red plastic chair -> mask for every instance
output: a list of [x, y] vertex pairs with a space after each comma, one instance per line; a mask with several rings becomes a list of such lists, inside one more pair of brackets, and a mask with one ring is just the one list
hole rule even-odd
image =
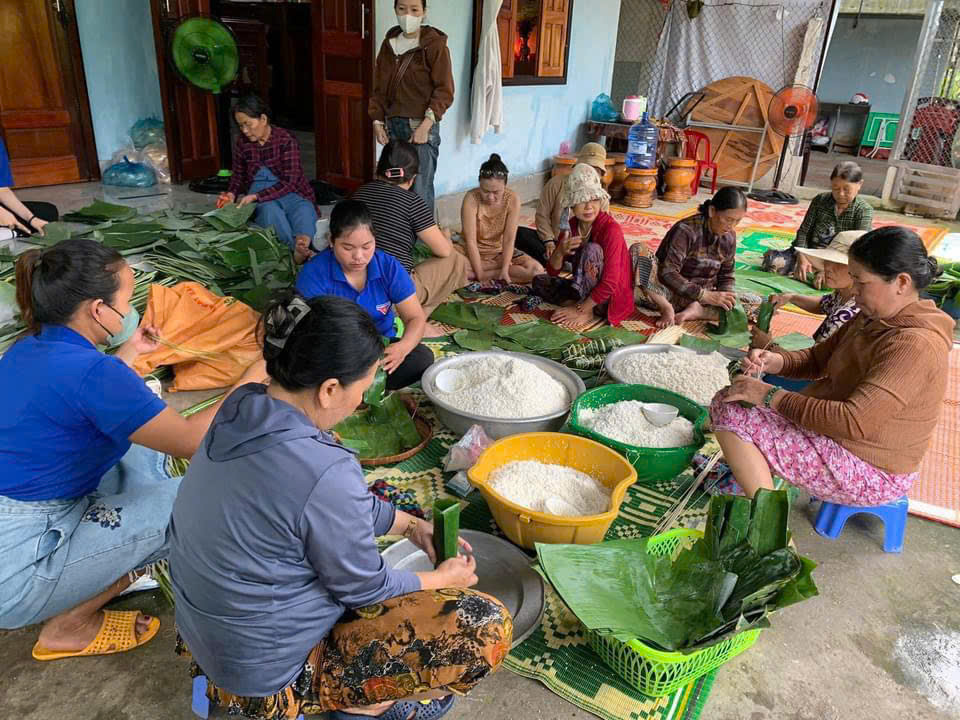
[[[703, 133], [694, 130], [684, 129], [687, 140], [686, 151], [686, 158], [696, 161], [695, 177], [691, 184], [691, 191], [693, 195], [697, 194], [704, 170], [712, 170], [711, 194], [715, 193], [717, 188], [717, 165], [713, 162], [709, 137]], [[699, 157], [701, 144], [705, 146], [705, 153], [704, 158]]]

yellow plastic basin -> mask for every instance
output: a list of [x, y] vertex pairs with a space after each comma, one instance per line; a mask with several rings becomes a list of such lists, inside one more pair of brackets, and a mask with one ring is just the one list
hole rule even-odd
[[[578, 436], [562, 433], [539, 432], [514, 435], [497, 441], [481, 454], [477, 462], [468, 472], [469, 480], [483, 495], [499, 527], [513, 543], [532, 550], [537, 542], [550, 543], [591, 544], [601, 542], [618, 513], [628, 487], [636, 481], [637, 473], [628, 461], [615, 451], [595, 441]], [[611, 490], [610, 509], [605, 513], [589, 516], [567, 517], [538, 512], [514, 504], [493, 490], [488, 484], [488, 478], [493, 471], [512, 461], [531, 460], [567, 466], [589, 474]]]

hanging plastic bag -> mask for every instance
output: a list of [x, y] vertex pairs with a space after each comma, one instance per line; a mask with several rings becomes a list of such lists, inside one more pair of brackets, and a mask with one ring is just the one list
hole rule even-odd
[[609, 95], [602, 93], [592, 102], [591, 116], [591, 120], [595, 122], [616, 122], [619, 118], [619, 113], [613, 105], [612, 101]]
[[154, 117], [139, 119], [132, 127], [130, 131], [130, 136], [134, 146], [138, 151], [149, 145], [154, 144], [165, 143], [164, 125], [162, 121]]
[[149, 187], [155, 185], [157, 181], [156, 175], [153, 169], [145, 164], [132, 161], [125, 155], [123, 161], [110, 166], [102, 175], [102, 184], [107, 185], [125, 187]]
[[135, 371], [142, 376], [152, 373], [160, 366], [173, 366], [175, 378], [170, 391], [203, 390], [227, 387], [236, 382], [250, 365], [262, 356], [255, 332], [260, 315], [245, 304], [233, 298], [218, 296], [198, 283], [185, 282], [171, 288], [151, 284], [148, 304], [141, 323], [143, 327], [156, 326], [160, 337], [160, 347], [155, 351], [139, 356], [134, 365]]

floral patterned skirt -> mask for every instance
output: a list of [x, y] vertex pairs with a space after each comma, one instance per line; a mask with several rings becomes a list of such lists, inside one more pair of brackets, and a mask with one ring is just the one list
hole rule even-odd
[[718, 394], [709, 408], [714, 431], [726, 431], [734, 433], [742, 440], [757, 446], [769, 465], [772, 473], [805, 490], [818, 499], [839, 504], [859, 506], [872, 506], [885, 504], [905, 495], [915, 480], [917, 473], [894, 475], [879, 469], [861, 459], [830, 438], [799, 426], [773, 410], [761, 407], [746, 409], [735, 403], [724, 402]]
[[[226, 709], [228, 715], [257, 720], [292, 720], [302, 713], [306, 715], [406, 698], [434, 689], [464, 695], [501, 664], [512, 644], [513, 624], [510, 614], [497, 599], [473, 590], [447, 589], [411, 593], [368, 607], [347, 611], [325, 640], [313, 648], [298, 679], [291, 686], [266, 698], [239, 697], [208, 683], [207, 694], [213, 704]], [[178, 635], [177, 654], [190, 655]], [[190, 669], [193, 677], [204, 674], [194, 661]]]

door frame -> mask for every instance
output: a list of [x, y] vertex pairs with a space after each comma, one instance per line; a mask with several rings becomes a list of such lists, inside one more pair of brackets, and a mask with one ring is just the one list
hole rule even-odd
[[[355, 190], [354, 183], [348, 185], [342, 184], [343, 176], [326, 170], [322, 155], [323, 145], [323, 138], [327, 138], [322, 88], [324, 81], [322, 61], [323, 49], [322, 27], [323, 5], [326, 0], [311, 0], [311, 20], [313, 27], [313, 36], [314, 98], [314, 133], [316, 140], [316, 179], [349, 191]], [[368, 66], [363, 75], [363, 89], [362, 100], [365, 111], [369, 106], [369, 101], [372, 91], [376, 60], [376, 21], [375, 0], [354, 0], [361, 3], [362, 27], [366, 34], [361, 37], [363, 45], [361, 55], [368, 58]], [[362, 140], [362, 156], [364, 160], [364, 182], [372, 179], [376, 154], [372, 125], [372, 121], [366, 124], [366, 131], [354, 132], [334, 140], [338, 142], [355, 142], [358, 135]], [[349, 123], [341, 123], [343, 133], [347, 133]], [[341, 184], [336, 184], [333, 180], [340, 180]]]
[[62, 67], [69, 68], [70, 79], [65, 84], [67, 94], [76, 113], [78, 127], [75, 133], [75, 145], [82, 153], [80, 165], [81, 173], [86, 172], [87, 181], [100, 180], [100, 168], [93, 127], [91, 110], [77, 22], [75, 0], [60, 0], [61, 12], [59, 18], [54, 11], [55, 39]]

